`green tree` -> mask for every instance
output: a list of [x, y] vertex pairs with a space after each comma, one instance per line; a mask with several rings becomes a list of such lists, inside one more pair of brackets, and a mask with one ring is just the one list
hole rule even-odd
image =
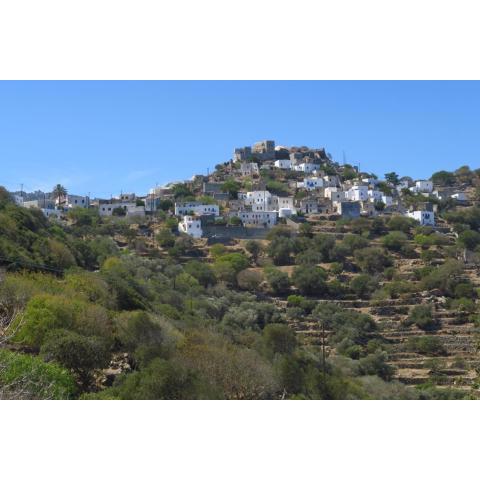
[[267, 253], [273, 261], [275, 265], [285, 265], [290, 264], [292, 259], [292, 255], [295, 250], [295, 246], [294, 241], [290, 238], [282, 236], [276, 236], [270, 243], [267, 249]]
[[350, 283], [350, 287], [355, 294], [362, 298], [368, 297], [378, 286], [378, 281], [370, 275], [365, 274], [361, 274], [356, 276], [352, 279]]
[[292, 354], [296, 348], [297, 344], [295, 332], [287, 325], [283, 324], [270, 324], [265, 326], [263, 333], [263, 339], [267, 350], [275, 354]]
[[397, 185], [399, 184], [399, 178], [398, 174], [394, 172], [389, 172], [391, 173], [386, 173], [385, 176], [386, 181], [396, 186]]
[[391, 258], [386, 255], [383, 250], [375, 247], [368, 247], [363, 249], [356, 251], [354, 256], [356, 262], [361, 269], [368, 273], [374, 273], [381, 272], [392, 264]]
[[302, 295], [314, 295], [319, 296], [325, 294], [327, 291], [326, 278], [327, 280], [327, 274], [324, 269], [317, 267], [312, 267], [296, 266], [293, 272], [292, 277], [293, 283], [299, 290]]
[[190, 260], [185, 266], [185, 272], [196, 278], [201, 285], [205, 287], [212, 286], [216, 284], [216, 279], [214, 271], [210, 265], [200, 261], [196, 260]]
[[419, 328], [423, 330], [430, 330], [438, 325], [438, 321], [433, 317], [432, 310], [431, 306], [427, 305], [418, 305], [413, 307], [405, 323], [408, 325], [415, 324]]
[[245, 245], [246, 250], [251, 254], [254, 261], [255, 262], [257, 262], [259, 256], [262, 250], [262, 248], [259, 242], [254, 240], [248, 240]]
[[60, 184], [56, 184], [52, 191], [52, 192], [53, 197], [58, 201], [56, 202], [61, 203], [66, 200], [67, 193], [67, 189], [63, 186]]
[[236, 199], [241, 186], [238, 182], [232, 179], [227, 179], [224, 183], [221, 188], [222, 192], [228, 193], [231, 199]]
[[110, 354], [108, 347], [103, 339], [96, 337], [89, 337], [81, 335], [75, 332], [64, 330], [54, 330], [49, 332], [41, 349], [41, 354], [46, 361], [56, 361], [65, 367], [74, 371], [80, 378], [84, 384], [88, 383], [91, 379], [91, 374], [94, 369], [104, 368], [108, 365], [110, 358]]
[[390, 250], [395, 251], [399, 251], [406, 245], [407, 239], [406, 234], [400, 231], [393, 231], [383, 237], [382, 240], [383, 246]]
[[291, 283], [288, 274], [276, 268], [271, 267], [265, 269], [266, 278], [272, 290], [275, 295], [281, 295], [285, 294], [289, 292]]
[[480, 243], [480, 233], [469, 229], [467, 229], [460, 233], [458, 237], [459, 244], [466, 248], [470, 250], [474, 250]]
[[441, 171], [435, 172], [431, 177], [432, 182], [436, 185], [443, 186], [450, 186], [454, 184], [455, 182], [455, 176], [450, 172], [443, 170]]

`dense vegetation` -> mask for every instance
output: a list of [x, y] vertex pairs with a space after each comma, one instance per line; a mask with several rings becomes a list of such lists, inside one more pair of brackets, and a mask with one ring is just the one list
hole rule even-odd
[[[333, 222], [334, 232], [324, 232], [321, 223], [303, 223], [298, 232], [281, 225], [271, 230], [266, 240], [206, 246], [177, 233], [172, 201], [161, 202], [155, 219], [138, 221], [121, 217], [102, 219], [92, 210], [70, 210], [68, 224], [49, 223], [39, 210], [21, 208], [12, 203], [6, 191], [0, 191], [0, 256], [7, 270], [0, 283], [0, 398], [171, 399], [235, 399], [460, 398], [468, 394], [452, 388], [437, 388], [434, 381], [411, 388], [395, 380], [395, 368], [390, 360], [391, 342], [373, 316], [348, 306], [348, 302], [363, 301], [380, 309], [399, 298], [420, 298], [424, 292], [434, 292], [458, 323], [477, 323], [477, 287], [465, 273], [462, 257], [467, 249], [474, 257], [480, 249], [480, 209], [476, 207], [441, 211], [444, 218], [452, 225], [458, 236], [444, 234], [400, 216]], [[403, 329], [416, 329], [427, 334], [413, 337], [401, 347], [405, 352], [443, 358], [448, 351], [435, 332], [440, 326], [433, 306], [422, 302], [406, 311]], [[300, 324], [319, 334], [315, 343], [296, 333]], [[188, 198], [195, 193], [183, 185], [174, 191], [176, 198]], [[224, 189], [234, 198], [240, 185], [229, 182]], [[416, 266], [411, 272], [397, 268], [403, 261]], [[436, 175], [435, 180], [450, 185], [450, 176]], [[431, 372], [441, 376], [442, 369], [437, 363]], [[280, 186], [270, 179], [272, 189], [279, 190]], [[143, 227], [151, 233], [142, 236]]]

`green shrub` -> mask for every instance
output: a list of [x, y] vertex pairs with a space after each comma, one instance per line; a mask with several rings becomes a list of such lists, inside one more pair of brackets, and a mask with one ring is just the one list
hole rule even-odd
[[434, 318], [432, 314], [432, 310], [431, 306], [425, 305], [418, 305], [413, 307], [407, 319], [406, 324], [409, 325], [415, 324], [419, 328], [424, 330], [428, 330], [438, 326], [438, 321]]
[[83, 381], [87, 380], [92, 370], [106, 367], [110, 359], [110, 352], [104, 340], [98, 337], [89, 337], [81, 335], [75, 332], [64, 330], [52, 330], [47, 336], [41, 348], [41, 354], [46, 361], [55, 361], [67, 368], [72, 370], [80, 376]]
[[303, 295], [321, 295], [327, 292], [327, 286], [326, 284], [327, 274], [325, 270], [319, 267], [310, 267], [296, 266], [293, 272], [292, 277], [293, 283]]
[[34, 356], [16, 353], [0, 349], [0, 399], [71, 399], [77, 394], [77, 388], [74, 379], [68, 371], [58, 365], [46, 363], [38, 357]]
[[361, 274], [354, 277], [350, 282], [350, 287], [353, 292], [358, 296], [362, 298], [368, 297], [378, 287], [378, 283], [375, 278], [370, 275], [365, 274]]
[[76, 304], [69, 299], [61, 296], [42, 294], [34, 297], [29, 301], [23, 314], [19, 316], [20, 328], [15, 336], [15, 340], [21, 343], [34, 347], [39, 348], [42, 344], [48, 332], [57, 329], [72, 329], [75, 325], [75, 310]]
[[391, 258], [386, 255], [381, 249], [374, 247], [368, 247], [363, 249], [355, 251], [355, 260], [361, 269], [368, 273], [374, 273], [381, 272], [387, 267], [391, 266], [392, 262]]
[[382, 238], [383, 246], [390, 250], [399, 252], [405, 245], [407, 240], [406, 234], [401, 231], [392, 231]]
[[282, 295], [288, 292], [290, 288], [291, 283], [288, 274], [278, 269], [274, 268], [266, 268], [265, 271], [266, 278], [272, 290], [275, 295]]
[[263, 338], [266, 348], [274, 354], [278, 353], [281, 354], [292, 354], [297, 345], [295, 333], [288, 325], [282, 324], [270, 324], [265, 326], [263, 333]]
[[435, 355], [442, 356], [446, 354], [446, 350], [441, 341], [441, 340], [436, 337], [432, 336], [419, 336], [415, 337], [410, 337], [407, 342], [407, 350], [426, 355]]

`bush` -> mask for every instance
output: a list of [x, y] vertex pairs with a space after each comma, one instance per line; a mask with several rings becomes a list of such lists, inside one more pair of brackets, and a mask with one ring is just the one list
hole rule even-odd
[[407, 350], [426, 355], [434, 355], [441, 356], [446, 354], [446, 351], [442, 343], [438, 338], [431, 336], [420, 336], [416, 337], [409, 337], [407, 344]]
[[416, 224], [415, 220], [411, 219], [412, 218], [396, 215], [390, 218], [387, 224], [388, 229], [391, 231], [400, 231], [407, 234], [409, 233], [412, 227]]
[[108, 393], [112, 398], [131, 400], [145, 400], [168, 399], [172, 400], [193, 399], [202, 398], [199, 388], [199, 383], [197, 377], [193, 371], [177, 363], [170, 362], [163, 359], [158, 358], [151, 361], [147, 367], [140, 371], [135, 372], [118, 377], [113, 386]]
[[288, 325], [282, 324], [270, 324], [265, 326], [263, 333], [263, 339], [267, 350], [274, 354], [291, 354], [295, 350], [297, 343], [295, 333]]
[[172, 248], [175, 244], [175, 237], [169, 228], [162, 228], [156, 236], [156, 240], [161, 248]]
[[353, 292], [361, 298], [365, 298], [369, 296], [378, 286], [378, 282], [370, 275], [364, 274], [360, 274], [352, 279], [350, 283], [350, 287]]
[[221, 264], [226, 264], [232, 267], [233, 271], [237, 274], [241, 271], [245, 269], [249, 266], [249, 260], [244, 254], [240, 253], [229, 253], [222, 255], [216, 259], [215, 263], [216, 265]]
[[187, 273], [194, 277], [201, 285], [205, 287], [212, 286], [216, 284], [216, 279], [215, 274], [211, 266], [204, 262], [196, 260], [192, 260], [186, 263], [184, 268], [186, 273]]
[[456, 282], [455, 277], [462, 273], [463, 267], [461, 263], [455, 260], [447, 260], [444, 264], [431, 270], [421, 281], [420, 285], [423, 290], [440, 289], [443, 294], [453, 294], [452, 289], [455, 288]]
[[454, 292], [454, 297], [457, 298], [463, 298], [461, 297], [472, 299], [477, 297], [477, 293], [475, 288], [473, 284], [468, 282], [469, 283], [465, 282], [464, 283], [460, 283], [456, 285]]
[[77, 388], [74, 379], [68, 371], [58, 365], [45, 363], [39, 357], [11, 352], [6, 350], [0, 349], [0, 399], [71, 399], [77, 394]]
[[470, 230], [465, 230], [459, 234], [458, 238], [459, 244], [468, 249], [473, 250], [480, 244], [480, 233]]
[[415, 324], [419, 328], [423, 330], [429, 330], [437, 326], [438, 322], [433, 317], [432, 312], [432, 308], [427, 305], [418, 305], [413, 307], [407, 319], [406, 324], [409, 325]]
[[256, 291], [261, 283], [263, 279], [263, 277], [261, 273], [257, 271], [247, 269], [240, 272], [237, 276], [237, 283], [239, 287], [245, 290]]
[[387, 363], [388, 357], [385, 351], [380, 351], [372, 354], [369, 354], [365, 357], [360, 359], [359, 362], [360, 373], [363, 375], [376, 375], [384, 380], [389, 381], [391, 380], [395, 369]]
[[266, 278], [272, 290], [275, 295], [282, 295], [287, 293], [290, 289], [291, 283], [288, 274], [278, 269], [274, 268], [266, 268], [265, 271]]
[[357, 250], [362, 249], [368, 247], [369, 241], [363, 237], [359, 235], [351, 234], [347, 234], [344, 238], [342, 242], [342, 246], [344, 246], [351, 256]]
[[303, 295], [321, 295], [327, 293], [327, 286], [326, 284], [327, 274], [324, 269], [317, 267], [310, 267], [296, 266], [293, 272], [292, 277], [293, 283]]
[[293, 239], [282, 236], [276, 236], [270, 243], [267, 249], [267, 253], [273, 261], [275, 265], [287, 265], [291, 263], [291, 257], [295, 250], [295, 245]]
[[374, 247], [369, 247], [362, 249], [355, 252], [355, 260], [359, 267], [366, 272], [371, 273], [375, 273], [380, 272], [392, 264], [391, 258], [386, 255], [381, 249]]
[[75, 322], [75, 304], [65, 297], [44, 294], [35, 296], [29, 301], [23, 314], [23, 318], [19, 318], [20, 328], [15, 336], [15, 340], [35, 348], [39, 348], [42, 344], [48, 332], [57, 329], [69, 329], [74, 328]]
[[248, 240], [245, 245], [246, 250], [251, 254], [254, 261], [256, 262], [262, 250], [262, 246], [261, 245], [258, 241], [252, 240]]
[[182, 359], [200, 378], [203, 386], [218, 398], [233, 399], [274, 399], [278, 391], [277, 381], [271, 364], [254, 350], [233, 344], [215, 335], [198, 334], [188, 339], [182, 353]]
[[399, 251], [405, 246], [407, 239], [406, 234], [400, 231], [393, 231], [386, 235], [382, 239], [383, 246], [393, 251]]
[[55, 361], [78, 374], [83, 381], [88, 380], [92, 370], [106, 367], [110, 359], [110, 354], [107, 345], [103, 339], [96, 337], [86, 337], [70, 331], [64, 330], [53, 330], [47, 335], [46, 340], [42, 346], [41, 351], [43, 358], [47, 361]]
[[150, 346], [157, 347], [161, 346], [164, 338], [162, 329], [158, 324], [154, 323], [148, 313], [140, 311], [134, 312], [121, 312], [115, 319], [115, 337], [118, 344], [124, 349], [132, 353], [140, 346]]
[[455, 178], [454, 173], [443, 170], [435, 173], [431, 176], [431, 178], [432, 182], [436, 185], [443, 186], [450, 186], [454, 184], [455, 182]]

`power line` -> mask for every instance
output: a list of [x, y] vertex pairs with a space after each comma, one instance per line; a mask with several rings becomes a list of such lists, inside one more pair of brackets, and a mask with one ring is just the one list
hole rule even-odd
[[58, 273], [63, 275], [65, 270], [60, 269], [50, 266], [46, 265], [42, 265], [31, 262], [27, 262], [19, 259], [11, 259], [4, 257], [0, 257], [0, 262], [7, 263], [11, 265], [16, 265], [16, 264], [24, 266], [28, 268], [36, 269], [45, 271]]

